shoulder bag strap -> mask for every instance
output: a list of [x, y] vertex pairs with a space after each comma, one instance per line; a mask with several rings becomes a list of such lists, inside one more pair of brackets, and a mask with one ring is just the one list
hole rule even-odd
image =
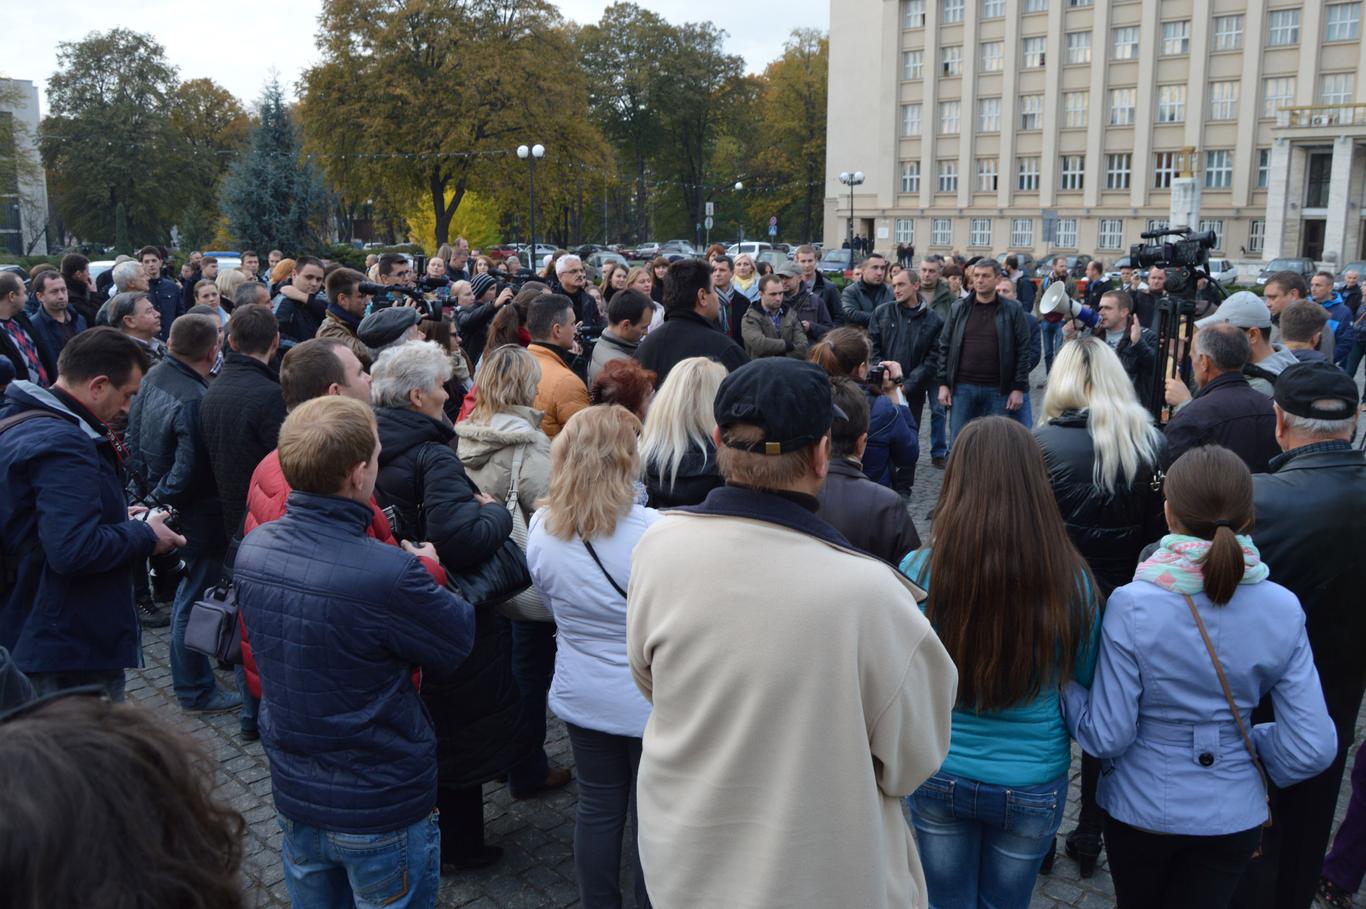
[[1197, 608], [1191, 596], [1183, 595], [1194, 619], [1219, 680], [1228, 705], [1238, 726], [1244, 746], [1259, 774], [1268, 803], [1268, 817], [1263, 826], [1271, 826], [1269, 789], [1266, 775], [1233, 696], [1225, 674]]
[[582, 543], [604, 576], [612, 587], [623, 599], [627, 599], [627, 593], [615, 580], [606, 569], [590, 542], [586, 539], [581, 538]]
[[519, 476], [524, 457], [527, 442], [516, 447], [512, 460], [508, 494], [505, 504], [510, 511], [519, 506]]

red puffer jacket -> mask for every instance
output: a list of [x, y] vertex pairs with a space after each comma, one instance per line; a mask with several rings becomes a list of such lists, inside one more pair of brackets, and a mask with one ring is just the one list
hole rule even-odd
[[[263, 459], [251, 476], [247, 498], [247, 512], [244, 525], [244, 536], [262, 524], [275, 520], [285, 514], [290, 487], [283, 474], [277, 449]], [[259, 676], [249, 640], [245, 620], [239, 611], [239, 624], [243, 665], [248, 687], [253, 696], [260, 698], [261, 692]], [[399, 546], [387, 518], [372, 497], [370, 504], [373, 514], [373, 519], [368, 529], [368, 536], [388, 545]], [[445, 586], [447, 579], [445, 571], [436, 560], [420, 557], [421, 561], [438, 585]], [[419, 688], [420, 668], [413, 671], [413, 685]]]

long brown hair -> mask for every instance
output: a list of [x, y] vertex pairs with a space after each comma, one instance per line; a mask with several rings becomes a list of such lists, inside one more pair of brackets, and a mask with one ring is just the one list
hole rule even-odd
[[807, 358], [821, 367], [832, 378], [852, 378], [858, 368], [867, 363], [870, 351], [867, 333], [858, 328], [846, 326], [832, 330], [812, 346]]
[[1244, 554], [1235, 534], [1250, 532], [1254, 522], [1253, 486], [1249, 470], [1243, 460], [1225, 447], [1210, 445], [1187, 450], [1166, 472], [1165, 487], [1167, 504], [1175, 521], [1185, 533], [1211, 541], [1211, 548], [1201, 562], [1205, 593], [1215, 605], [1224, 605], [1232, 598], [1245, 573]]
[[1096, 587], [1086, 564], [1069, 539], [1052, 490], [1042, 454], [1030, 432], [1016, 420], [997, 416], [971, 421], [955, 439], [934, 516], [926, 613], [959, 670], [958, 695], [961, 706], [981, 711], [996, 711], [1035, 698], [1046, 684], [1051, 686], [1071, 678], [1079, 643], [1087, 639], [1092, 620], [1091, 593]]

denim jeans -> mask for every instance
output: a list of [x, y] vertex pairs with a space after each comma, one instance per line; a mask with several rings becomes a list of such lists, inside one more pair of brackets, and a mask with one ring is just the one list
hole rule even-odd
[[1008, 396], [1000, 392], [997, 388], [960, 383], [952, 389], [952, 405], [950, 411], [951, 434], [954, 439], [968, 422], [979, 417], [997, 415], [1007, 416], [1022, 422], [1025, 416], [1023, 408], [1013, 411], [1007, 409]]
[[41, 697], [72, 688], [95, 685], [103, 687], [112, 702], [121, 702], [125, 701], [125, 686], [126, 682], [124, 670], [101, 670], [42, 672], [26, 673], [27, 677], [33, 689], [35, 697]]
[[[623, 903], [619, 881], [623, 836], [629, 814], [632, 829], [636, 828], [635, 785], [641, 753], [641, 739], [611, 734], [566, 723], [577, 772], [579, 793], [574, 834], [575, 873], [583, 909], [620, 909]], [[636, 909], [649, 909], [650, 905], [637, 851], [633, 868]]]
[[1045, 319], [1040, 321], [1042, 352], [1045, 365], [1046, 373], [1051, 372], [1051, 367], [1057, 350], [1060, 344], [1062, 325], [1062, 321], [1052, 322]]
[[244, 668], [239, 665], [234, 667], [234, 672], [238, 691], [241, 695], [242, 702], [239, 714], [239, 728], [245, 733], [259, 733], [258, 721], [259, 707], [259, 699], [251, 693], [248, 686]]
[[281, 847], [286, 886], [294, 909], [379, 909], [429, 909], [435, 905], [440, 886], [438, 813], [434, 812], [409, 827], [377, 834], [349, 834], [296, 823], [280, 815], [276, 819], [284, 835]]
[[979, 905], [998, 909], [1028, 909], [1032, 891], [1043, 858], [1056, 836], [1066, 803], [1067, 774], [1045, 784], [1005, 788], [941, 772], [929, 778], [908, 800], [925, 875], [930, 909], [976, 909]]
[[928, 400], [930, 414], [931, 457], [946, 457], [948, 452], [948, 442], [946, 430], [946, 409], [938, 403], [938, 385], [932, 382], [928, 387], [917, 387], [907, 393], [908, 406], [918, 425], [923, 426], [923, 413], [925, 404]]
[[1351, 796], [1346, 814], [1323, 864], [1322, 875], [1351, 895], [1359, 890], [1366, 872], [1366, 756], [1366, 749], [1359, 749], [1355, 758], [1351, 778]]
[[184, 557], [186, 573], [179, 586], [173, 603], [169, 652], [173, 689], [181, 707], [191, 709], [202, 706], [213, 696], [217, 688], [213, 667], [208, 657], [185, 647], [185, 634], [192, 604], [203, 597], [204, 592], [218, 583], [221, 577], [223, 560], [221, 553]]
[[509, 786], [514, 790], [534, 790], [544, 783], [549, 772], [549, 761], [544, 749], [548, 692], [553, 678], [556, 649], [554, 623], [512, 620], [512, 672], [520, 693], [525, 721], [529, 728], [529, 737], [537, 743], [530, 755], [509, 769]]

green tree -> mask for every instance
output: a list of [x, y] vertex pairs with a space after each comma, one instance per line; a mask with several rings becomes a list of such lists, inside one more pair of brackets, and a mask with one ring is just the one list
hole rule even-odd
[[131, 243], [165, 242], [175, 213], [185, 204], [184, 189], [176, 168], [184, 156], [183, 143], [171, 121], [172, 98], [177, 85], [176, 70], [166, 62], [162, 47], [150, 37], [120, 28], [58, 46], [58, 69], [48, 82], [47, 94], [50, 113], [40, 125], [40, 146], [56, 206], [67, 227], [83, 239], [113, 239], [116, 206], [124, 205]]
[[318, 169], [302, 155], [296, 130], [277, 81], [271, 81], [264, 90], [259, 108], [259, 121], [250, 132], [245, 150], [235, 159], [223, 180], [221, 206], [227, 219], [228, 232], [244, 248], [267, 249], [277, 246], [289, 256], [314, 248], [324, 234], [323, 223], [330, 208], [330, 200]]
[[219, 218], [220, 184], [233, 161], [245, 146], [251, 127], [251, 120], [238, 98], [210, 79], [196, 79], [179, 84], [172, 94], [171, 124], [181, 141], [179, 149], [183, 157], [177, 168], [186, 198], [184, 206], [178, 211], [176, 220], [182, 245], [193, 248], [212, 243]]

